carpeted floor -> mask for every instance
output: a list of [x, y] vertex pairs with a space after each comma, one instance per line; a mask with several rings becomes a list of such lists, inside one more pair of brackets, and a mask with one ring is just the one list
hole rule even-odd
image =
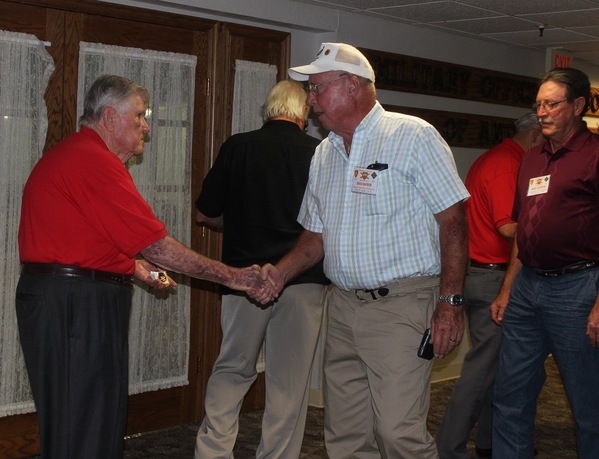
[[[577, 457], [575, 450], [575, 439], [573, 423], [556, 366], [551, 357], [546, 364], [548, 377], [547, 382], [539, 398], [535, 437], [535, 443], [539, 453], [536, 459], [573, 459]], [[126, 440], [124, 459], [192, 459], [196, 432], [198, 428], [198, 424], [186, 424], [175, 427], [131, 437]], [[255, 458], [255, 453], [260, 437], [260, 426], [262, 411], [242, 415], [240, 421], [240, 431], [234, 453], [236, 459], [246, 459]], [[327, 458], [323, 442], [323, 410], [311, 407], [309, 411], [303, 448], [300, 459], [316, 459]], [[428, 423], [431, 434], [435, 435], [443, 415], [445, 404], [450, 396], [455, 380], [432, 384], [431, 403]], [[474, 457], [474, 445], [470, 441], [469, 446]]]
[[[546, 365], [548, 376], [547, 382], [539, 398], [535, 440], [539, 454], [536, 459], [563, 459], [576, 458], [574, 429], [573, 423], [555, 363], [549, 358]], [[198, 426], [194, 424], [187, 424], [173, 428], [128, 439], [126, 443], [125, 459], [173, 459], [192, 458], [195, 436]], [[234, 454], [236, 459], [246, 459], [255, 458], [255, 452], [260, 436], [261, 411], [242, 415], [240, 422], [240, 432]], [[301, 459], [316, 459], [327, 458], [323, 442], [323, 410], [310, 407]], [[428, 424], [430, 432], [435, 435], [443, 415], [445, 405], [451, 393], [455, 380], [432, 384], [431, 405]], [[474, 445], [472, 441], [469, 445], [473, 452]]]

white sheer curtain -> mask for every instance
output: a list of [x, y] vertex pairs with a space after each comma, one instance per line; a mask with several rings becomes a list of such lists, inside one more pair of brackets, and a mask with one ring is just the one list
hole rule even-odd
[[4, 416], [34, 411], [34, 407], [18, 335], [15, 310], [15, 292], [20, 270], [17, 237], [23, 187], [33, 166], [41, 156], [47, 132], [47, 116], [44, 95], [50, 75], [54, 69], [54, 63], [41, 41], [32, 35], [0, 31], [0, 180], [3, 196], [0, 200], [0, 239], [2, 246], [0, 250], [0, 278], [3, 284], [0, 294], [0, 416]]
[[269, 91], [276, 83], [277, 67], [273, 65], [241, 60], [236, 60], [235, 67], [234, 97], [233, 102], [232, 129], [232, 134], [254, 130], [260, 128], [264, 122], [263, 115], [263, 107]]
[[[148, 202], [160, 220], [165, 222], [168, 233], [186, 245], [190, 245], [191, 219], [191, 160], [196, 56], [81, 42], [80, 47], [78, 97], [78, 115], [82, 114], [82, 103], [85, 92], [97, 77], [106, 74], [114, 74], [128, 78], [148, 88], [151, 96], [147, 120], [152, 130], [143, 157], [130, 160], [127, 165], [140, 192]], [[130, 342], [130, 394], [188, 384], [190, 279], [174, 274], [170, 274], [179, 284], [172, 293], [158, 294], [149, 291], [139, 282], [134, 290], [129, 336]]]

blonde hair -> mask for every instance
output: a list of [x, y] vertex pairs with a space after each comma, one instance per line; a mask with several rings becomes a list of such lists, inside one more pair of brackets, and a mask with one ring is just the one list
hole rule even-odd
[[268, 94], [264, 108], [264, 118], [267, 120], [280, 116], [284, 116], [296, 120], [306, 121], [308, 116], [309, 110], [305, 110], [306, 105], [307, 93], [303, 85], [297, 81], [287, 80], [282, 80], [273, 87]]

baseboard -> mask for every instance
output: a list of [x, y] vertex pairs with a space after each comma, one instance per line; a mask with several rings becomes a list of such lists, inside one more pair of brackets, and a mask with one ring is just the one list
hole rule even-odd
[[319, 389], [315, 388], [310, 388], [309, 399], [309, 405], [315, 407], [320, 408], [324, 408], [324, 390]]

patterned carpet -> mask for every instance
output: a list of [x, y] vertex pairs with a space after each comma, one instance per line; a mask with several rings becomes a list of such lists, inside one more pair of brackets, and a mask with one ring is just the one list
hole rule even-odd
[[[536, 459], [565, 459], [576, 458], [574, 429], [572, 420], [556, 366], [552, 358], [549, 358], [546, 365], [548, 377], [547, 382], [539, 398], [535, 440], [539, 453]], [[197, 424], [186, 424], [171, 428], [130, 438], [126, 442], [126, 450], [123, 459], [192, 459], [195, 436], [198, 428]], [[236, 459], [248, 459], [255, 458], [255, 452], [260, 436], [261, 411], [242, 415], [240, 422], [240, 431], [234, 454]], [[301, 459], [316, 459], [327, 458], [323, 442], [323, 410], [310, 407]], [[430, 432], [435, 435], [444, 412], [444, 408], [453, 388], [454, 381], [446, 381], [433, 384], [431, 394], [431, 406], [428, 423]], [[468, 444], [474, 457], [473, 442]]]

